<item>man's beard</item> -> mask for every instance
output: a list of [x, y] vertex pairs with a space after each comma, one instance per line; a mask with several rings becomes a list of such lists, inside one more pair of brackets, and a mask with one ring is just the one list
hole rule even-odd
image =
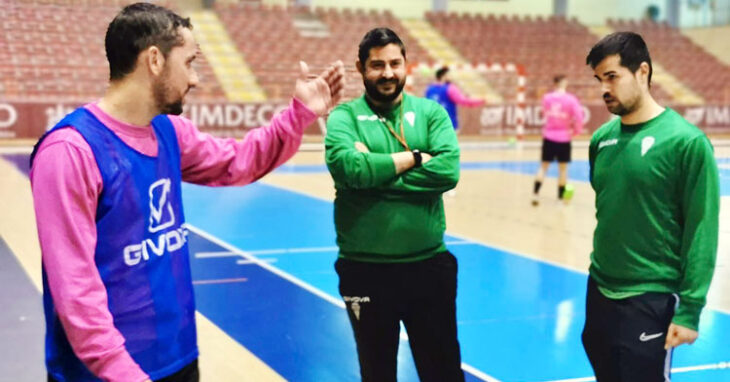
[[[375, 82], [368, 81], [367, 78], [363, 80], [367, 95], [373, 100], [380, 103], [389, 103], [395, 100], [401, 93], [405, 85], [405, 78], [400, 81], [396, 79], [380, 79]], [[378, 90], [377, 86], [385, 84], [391, 82], [395, 84], [395, 89], [392, 93], [388, 94], [383, 94]]]
[[164, 108], [162, 109], [160, 114], [179, 115], [183, 114], [183, 105], [182, 100], [176, 102], [164, 105]]
[[628, 102], [622, 103], [617, 98], [611, 97], [607, 93], [603, 95], [604, 102], [608, 99], [614, 101], [615, 104], [612, 107], [606, 104], [608, 111], [615, 115], [622, 116], [629, 114], [633, 112], [638, 108], [639, 102], [638, 97], [635, 97]]
[[163, 75], [160, 80], [156, 82], [153, 88], [153, 93], [155, 105], [160, 114], [180, 115], [183, 111], [183, 97], [181, 97], [177, 100], [173, 101], [169, 101], [167, 95], [173, 93], [166, 82], [167, 77]]

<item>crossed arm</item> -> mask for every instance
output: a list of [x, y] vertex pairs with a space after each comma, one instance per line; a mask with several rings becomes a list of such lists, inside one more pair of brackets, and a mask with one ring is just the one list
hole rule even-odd
[[422, 166], [414, 168], [415, 162], [412, 152], [406, 151], [391, 153], [371, 152], [359, 136], [354, 122], [347, 112], [340, 109], [333, 112], [328, 121], [328, 131], [326, 139], [326, 161], [333, 178], [337, 184], [354, 189], [376, 189], [401, 193], [421, 192], [426, 193], [442, 193], [455, 187], [459, 177], [459, 159], [460, 153], [456, 137], [447, 114], [442, 108], [434, 108], [428, 116], [428, 127], [426, 147], [417, 147], [423, 154]]

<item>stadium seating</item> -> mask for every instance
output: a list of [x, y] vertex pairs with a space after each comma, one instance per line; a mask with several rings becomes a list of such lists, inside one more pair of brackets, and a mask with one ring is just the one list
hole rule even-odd
[[[102, 40], [107, 25], [119, 8], [131, 0], [0, 0], [0, 99], [46, 102], [88, 102], [101, 96], [108, 82], [108, 69]], [[341, 59], [345, 62], [349, 77], [346, 99], [362, 94], [362, 81], [355, 69], [358, 43], [367, 30], [379, 26], [391, 27], [404, 39], [410, 62], [431, 63], [435, 61], [389, 11], [267, 6], [258, 1], [217, 3], [215, 10], [269, 99], [286, 99], [291, 95], [300, 60], [308, 62], [312, 72], [317, 73], [331, 60]], [[514, 63], [525, 67], [527, 74], [527, 101], [536, 101], [551, 88], [553, 74], [567, 74], [571, 84], [569, 89], [584, 100], [600, 102], [600, 90], [585, 62], [585, 55], [598, 38], [576, 20], [559, 17], [534, 17], [466, 15], [438, 12], [426, 14], [426, 20], [454, 46], [464, 58], [473, 63]], [[650, 22], [608, 21], [614, 30], [633, 30], [645, 36], [656, 61], [709, 103], [730, 103], [730, 68], [669, 26]], [[202, 55], [196, 63], [201, 82], [189, 95], [193, 102], [223, 102], [226, 97], [209, 64]], [[516, 98], [514, 80], [493, 84], [508, 103]], [[662, 102], [672, 102], [668, 93], [655, 83], [653, 94]], [[413, 92], [420, 94], [428, 80], [416, 81]]]
[[[321, 70], [330, 62], [340, 58], [345, 64], [349, 75], [346, 99], [362, 95], [362, 81], [355, 68], [358, 44], [363, 36], [369, 29], [380, 26], [387, 26], [397, 32], [407, 46], [409, 59], [426, 61], [431, 58], [405, 30], [397, 19], [389, 12], [380, 12], [356, 10], [317, 9], [311, 12], [308, 8], [292, 7], [287, 9], [280, 7], [269, 7], [254, 3], [237, 3], [217, 6], [217, 11], [232, 38], [256, 75], [259, 83], [271, 99], [289, 98], [293, 90], [294, 82], [299, 60], [307, 62], [315, 73]], [[319, 25], [319, 33], [309, 33], [296, 25]]]
[[[552, 87], [552, 79], [555, 74], [567, 74], [570, 83], [569, 90], [584, 100], [600, 100], [601, 95], [590, 68], [585, 65], [585, 58], [592, 45], [597, 42], [597, 37], [591, 34], [587, 28], [574, 20], [561, 17], [538, 18], [533, 17], [465, 15], [438, 12], [426, 14], [427, 20], [437, 29], [468, 59], [474, 63], [508, 63], [519, 64], [525, 67], [527, 74], [527, 100], [537, 100]], [[661, 100], [667, 100], [668, 95], [657, 86], [654, 90], [656, 96]]]
[[[107, 26], [121, 6], [131, 1], [74, 0], [14, 1], [1, 0], [0, 15], [0, 97], [13, 100], [52, 102], [87, 102], [95, 100], [103, 94], [108, 82], [108, 68], [104, 48], [104, 37]], [[225, 97], [209, 66], [202, 57], [197, 64], [201, 80], [201, 85], [190, 93], [191, 100], [224, 101]], [[80, 4], [84, 5], [81, 12]]]
[[681, 79], [688, 87], [702, 96], [707, 103], [730, 103], [730, 68], [675, 29], [664, 23], [659, 23], [648, 21], [634, 22], [636, 21], [609, 20], [609, 25], [617, 30], [633, 31], [642, 35], [646, 40], [654, 60], [658, 60], [670, 72], [676, 77]]

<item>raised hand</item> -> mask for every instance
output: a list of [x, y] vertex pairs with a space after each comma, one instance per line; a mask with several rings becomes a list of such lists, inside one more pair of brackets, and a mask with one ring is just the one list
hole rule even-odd
[[345, 87], [345, 71], [343, 62], [339, 60], [329, 65], [319, 76], [314, 76], [310, 75], [308, 65], [304, 62], [300, 61], [300, 76], [296, 83], [294, 97], [301, 101], [311, 110], [320, 116], [328, 112], [342, 98]]

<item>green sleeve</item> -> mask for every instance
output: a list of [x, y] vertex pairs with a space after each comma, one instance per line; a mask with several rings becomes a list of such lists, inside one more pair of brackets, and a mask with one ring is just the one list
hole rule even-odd
[[373, 188], [393, 181], [396, 175], [394, 162], [390, 154], [382, 153], [362, 153], [355, 149], [355, 142], [360, 141], [356, 131], [356, 127], [349, 109], [345, 107], [339, 107], [331, 113], [327, 121], [327, 133], [325, 139], [325, 160], [332, 177], [336, 184], [355, 189]]
[[713, 154], [713, 149], [708, 139], [703, 135], [690, 140], [682, 155], [682, 171], [680, 181], [683, 181], [681, 200], [684, 223], [681, 250], [683, 274], [679, 291], [680, 303], [673, 319], [675, 324], [697, 330], [701, 311], [706, 302], [706, 297], [710, 284], [715, 265], [718, 242], [719, 208], [719, 179], [717, 166]]
[[454, 188], [459, 180], [460, 172], [460, 151], [457, 138], [448, 114], [443, 108], [434, 103], [426, 112], [428, 119], [428, 148], [423, 151], [433, 156], [432, 159], [418, 168], [411, 169], [402, 174], [390, 188], [392, 190], [410, 192], [442, 193]]

